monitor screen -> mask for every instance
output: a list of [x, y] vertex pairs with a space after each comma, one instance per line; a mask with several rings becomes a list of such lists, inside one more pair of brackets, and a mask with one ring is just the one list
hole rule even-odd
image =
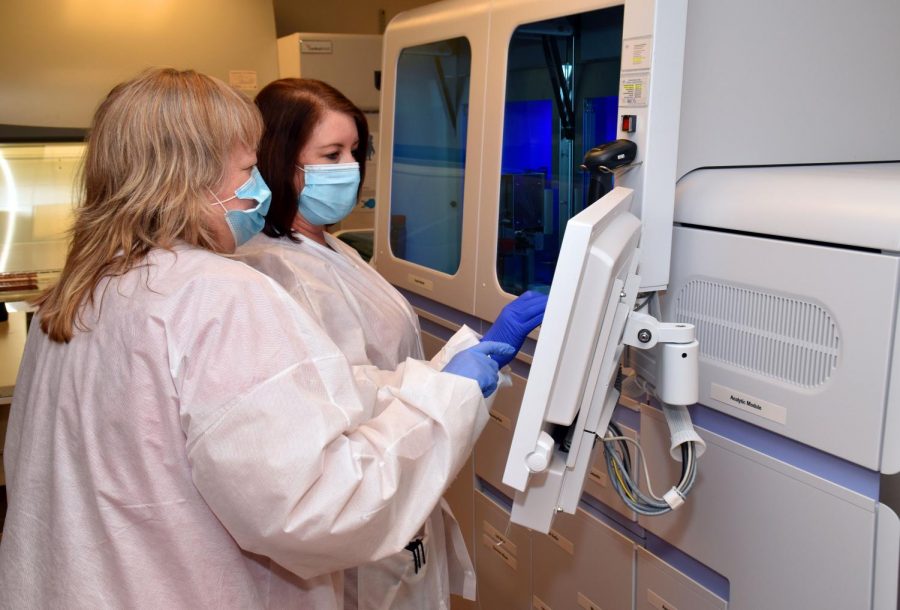
[[641, 223], [629, 210], [633, 194], [631, 189], [617, 187], [568, 221], [549, 296], [548, 303], [518, 418], [504, 474], [503, 482], [517, 490], [512, 513], [512, 521], [538, 531], [548, 532], [556, 511], [575, 512], [591, 457], [595, 434], [604, 435], [619, 395], [613, 384], [622, 350], [622, 336], [627, 318], [634, 305], [640, 281], [636, 274]]

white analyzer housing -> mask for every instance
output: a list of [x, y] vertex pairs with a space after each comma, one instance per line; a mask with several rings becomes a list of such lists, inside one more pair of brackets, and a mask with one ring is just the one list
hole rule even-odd
[[[432, 56], [415, 76], [420, 89], [466, 120], [460, 163], [435, 170], [394, 157], [379, 163], [375, 265], [415, 304], [426, 340], [438, 346], [445, 328], [490, 322], [514, 295], [498, 282], [503, 186], [504, 124], [511, 105], [527, 98], [526, 77], [508, 66], [514, 34], [537, 24], [549, 31], [611, 7], [623, 12], [616, 137], [634, 140], [639, 151], [633, 167], [616, 178], [616, 188], [573, 222], [560, 253], [546, 318], [533, 356], [520, 354], [513, 389], [499, 396], [463, 483], [469, 485], [460, 512], [468, 522], [482, 602], [492, 607], [568, 607], [591, 597], [597, 607], [760, 608], [896, 608], [900, 557], [900, 442], [900, 170], [900, 36], [900, 4], [892, 0], [793, 2], [730, 0], [559, 0], [453, 0], [400, 14], [385, 32], [382, 149], [395, 152], [400, 57], [435, 43], [464, 39], [471, 62], [460, 87], [442, 98]], [[677, 475], [667, 414], [645, 395], [631, 395], [616, 407], [615, 365], [619, 355], [668, 402], [692, 402], [691, 370], [670, 376], [660, 370], [697, 366], [696, 403], [688, 408], [707, 449], [688, 503], [664, 515], [646, 516], [623, 506], [598, 467], [605, 455], [586, 451], [609, 417], [644, 448], [641, 460], [654, 480]], [[394, 194], [424, 209], [421, 192], [451, 193], [454, 181], [463, 183], [454, 208], [435, 202], [431, 224], [458, 228], [459, 258], [448, 271], [409, 261], [391, 246], [396, 226], [389, 204]], [[588, 43], [564, 32], [575, 58], [609, 42], [593, 33]], [[643, 329], [659, 340], [672, 332], [676, 341], [640, 350]], [[584, 308], [578, 283], [594, 291], [593, 311]], [[693, 325], [697, 344], [680, 335], [679, 324]], [[531, 77], [541, 66], [516, 56]], [[576, 429], [567, 442], [553, 424]], [[659, 295], [635, 313], [649, 291]], [[580, 74], [598, 78], [596, 65]]]

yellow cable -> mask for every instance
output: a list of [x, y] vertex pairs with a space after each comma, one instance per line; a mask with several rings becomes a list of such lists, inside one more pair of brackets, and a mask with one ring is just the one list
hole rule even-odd
[[636, 500], [623, 480], [617, 463], [614, 459], [612, 462], [613, 469], [615, 472], [616, 477], [620, 485], [620, 487], [632, 502], [636, 502]]

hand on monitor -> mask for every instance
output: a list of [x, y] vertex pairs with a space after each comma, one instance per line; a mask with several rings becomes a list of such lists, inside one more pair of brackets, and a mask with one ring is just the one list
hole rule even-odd
[[542, 323], [548, 297], [541, 293], [533, 291], [527, 291], [515, 300], [506, 305], [500, 313], [496, 321], [488, 330], [483, 337], [483, 341], [499, 341], [511, 346], [515, 349], [508, 358], [495, 358], [501, 368], [509, 363], [521, 348], [528, 334]]
[[478, 383], [484, 397], [490, 396], [497, 388], [499, 376], [499, 367], [498, 360], [506, 358], [510, 359], [515, 356], [515, 349], [504, 342], [487, 341], [483, 340], [474, 346], [460, 352], [453, 357], [443, 369], [443, 372], [454, 374], [472, 379]]

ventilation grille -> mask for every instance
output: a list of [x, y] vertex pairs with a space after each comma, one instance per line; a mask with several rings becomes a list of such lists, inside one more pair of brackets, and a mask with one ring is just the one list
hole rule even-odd
[[792, 384], [809, 388], [821, 385], [829, 379], [838, 362], [840, 339], [832, 316], [821, 306], [797, 299], [705, 280], [691, 280], [681, 289], [676, 298], [674, 320], [695, 324], [702, 356]]

